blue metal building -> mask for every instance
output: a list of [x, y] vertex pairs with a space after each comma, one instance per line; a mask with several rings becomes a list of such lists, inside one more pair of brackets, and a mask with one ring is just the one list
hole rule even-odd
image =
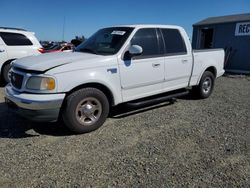
[[193, 25], [193, 34], [192, 45], [194, 49], [225, 48], [225, 68], [227, 72], [242, 73], [250, 74], [250, 13], [248, 14], [243, 14], [226, 16], [216, 17], [210, 17], [197, 23]]

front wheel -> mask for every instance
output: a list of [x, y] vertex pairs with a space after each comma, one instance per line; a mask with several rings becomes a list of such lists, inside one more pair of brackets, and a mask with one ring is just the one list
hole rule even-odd
[[203, 99], [208, 98], [211, 94], [213, 90], [214, 86], [215, 77], [214, 74], [208, 71], [205, 71], [202, 76], [200, 81], [199, 85], [194, 88], [195, 92], [198, 96], [198, 97]]
[[67, 97], [66, 101], [66, 105], [63, 110], [62, 113], [62, 117], [65, 124], [69, 129], [76, 133], [85, 133], [93, 131], [99, 128], [105, 121], [108, 115], [109, 111], [109, 102], [105, 94], [101, 91], [95, 88], [84, 88], [73, 93]]

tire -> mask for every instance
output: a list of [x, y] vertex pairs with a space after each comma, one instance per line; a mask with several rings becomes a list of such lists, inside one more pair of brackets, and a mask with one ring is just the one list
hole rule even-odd
[[204, 99], [209, 97], [211, 94], [213, 90], [214, 86], [215, 77], [214, 74], [209, 71], [205, 71], [202, 76], [200, 81], [199, 85], [194, 88], [195, 94], [196, 94], [198, 98]]
[[106, 96], [103, 92], [98, 89], [94, 88], [84, 88], [73, 93], [69, 95], [66, 99], [66, 104], [62, 110], [62, 118], [65, 125], [72, 131], [78, 134], [91, 132], [97, 129], [102, 126], [106, 119], [109, 113], [109, 102]]
[[10, 82], [8, 74], [10, 69], [11, 69], [11, 65], [12, 64], [8, 63], [4, 65], [2, 73], [2, 79], [4, 84], [6, 84]]

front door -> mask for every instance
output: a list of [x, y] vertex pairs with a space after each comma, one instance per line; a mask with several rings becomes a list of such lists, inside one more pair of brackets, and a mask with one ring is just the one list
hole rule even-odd
[[142, 47], [143, 53], [139, 56], [134, 57], [126, 60], [123, 58], [119, 63], [121, 81], [123, 100], [126, 101], [144, 97], [158, 93], [162, 91], [162, 84], [164, 80], [164, 63], [163, 50], [159, 45], [156, 29], [152, 28], [143, 28], [145, 29], [140, 29], [136, 32], [131, 41], [129, 45], [138, 45]]

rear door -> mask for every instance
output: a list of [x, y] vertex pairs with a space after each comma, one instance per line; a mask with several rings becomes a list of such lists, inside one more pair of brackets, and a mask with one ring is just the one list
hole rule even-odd
[[124, 101], [132, 100], [138, 98], [144, 97], [150, 95], [161, 92], [162, 90], [162, 84], [164, 80], [164, 61], [163, 52], [164, 54], [163, 48], [159, 44], [159, 40], [157, 30], [154, 28], [142, 28], [137, 31], [130, 42], [130, 45], [138, 45], [142, 47], [143, 53], [139, 56], [134, 57], [130, 59], [123, 58], [119, 63], [121, 81], [122, 91]]
[[165, 81], [163, 85], [163, 90], [166, 91], [187, 87], [189, 82], [191, 72], [192, 68], [192, 57], [191, 50], [187, 49], [186, 42], [190, 42], [188, 41], [185, 42], [180, 31], [177, 29], [169, 29], [171, 28], [164, 29], [162, 27], [161, 31], [163, 39], [165, 46]]

